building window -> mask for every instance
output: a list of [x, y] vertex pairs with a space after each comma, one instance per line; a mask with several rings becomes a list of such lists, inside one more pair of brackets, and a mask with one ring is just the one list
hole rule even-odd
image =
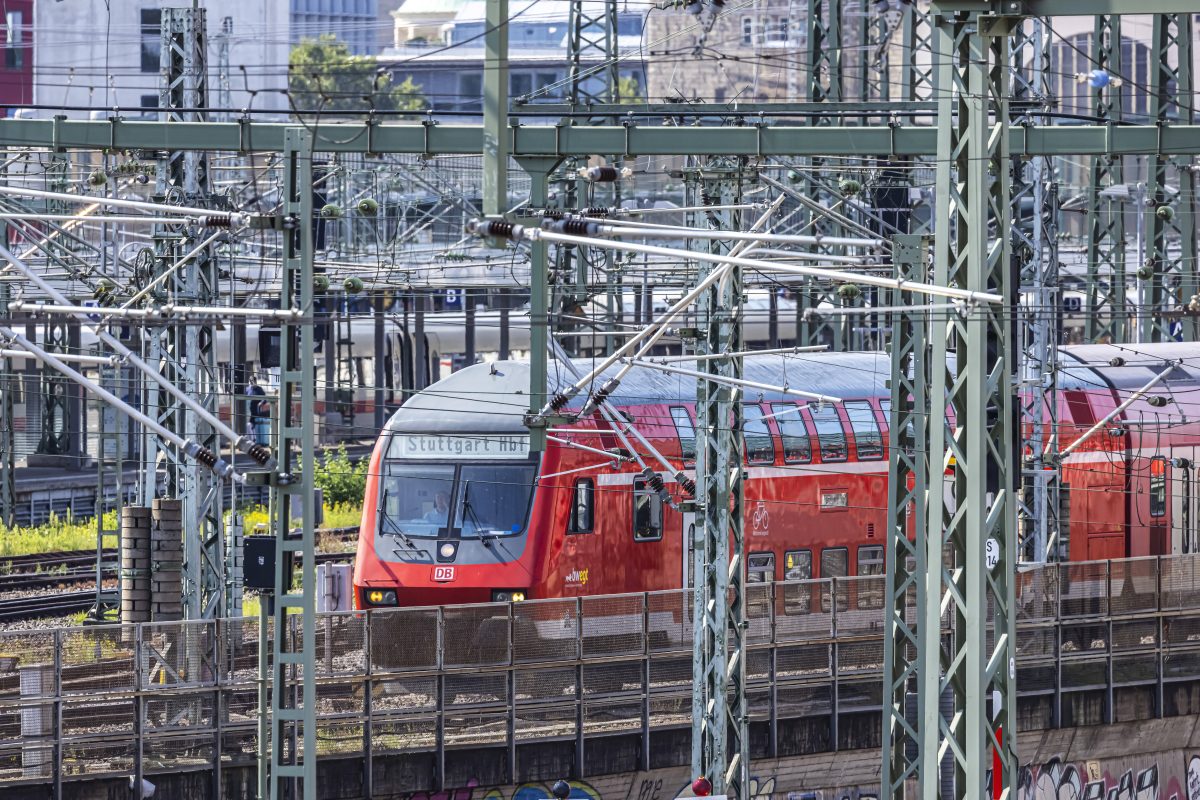
[[146, 73], [159, 72], [161, 65], [161, 22], [162, 14], [161, 9], [140, 9], [141, 51], [141, 72]]
[[742, 45], [752, 45], [754, 38], [754, 19], [751, 17], [744, 17], [742, 21]]
[[593, 511], [594, 505], [594, 483], [591, 478], [576, 479], [573, 487], [572, 502], [569, 520], [568, 533], [591, 533], [594, 529]]
[[[535, 84], [536, 88], [540, 91], [551, 85], [558, 83], [560, 79], [556, 73], [537, 73]], [[561, 97], [562, 93], [561, 87], [540, 93], [537, 99], [546, 101], [552, 99]]]
[[159, 95], [155, 94], [145, 94], [140, 96], [139, 106], [142, 114], [152, 114], [159, 106]]
[[655, 541], [662, 539], [663, 501], [659, 494], [642, 479], [636, 479], [633, 484], [633, 536], [635, 541]]
[[9, 69], [19, 69], [24, 66], [23, 12], [19, 11], [9, 11], [6, 15], [5, 67]]
[[770, 39], [775, 42], [785, 42], [788, 40], [789, 26], [789, 21], [788, 17], [781, 17], [776, 19], [773, 32]]
[[532, 93], [533, 85], [533, 75], [517, 73], [510, 75], [510, 95], [514, 98], [518, 98], [527, 96]]
[[460, 74], [458, 83], [459, 105], [461, 110], [476, 111], [482, 111], [482, 75], [476, 73]]

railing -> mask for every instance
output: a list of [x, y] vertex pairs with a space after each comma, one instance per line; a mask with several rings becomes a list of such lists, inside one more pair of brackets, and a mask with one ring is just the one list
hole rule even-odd
[[[433, 784], [442, 787], [452, 747], [494, 747], [500, 754], [496, 783], [511, 782], [522, 745], [554, 738], [573, 746], [576, 776], [583, 776], [586, 749], [596, 740], [619, 735], [638, 737], [642, 766], [650, 764], [650, 732], [688, 728], [691, 714], [691, 591], [672, 591], [558, 600], [319, 615], [315, 666], [319, 683], [318, 755], [362, 756], [367, 788], [378, 758], [417, 751], [434, 753]], [[254, 761], [257, 741], [259, 623], [246, 619], [16, 631], [0, 633], [0, 782], [64, 782], [89, 777], [210, 769], [218, 782], [221, 770]], [[1063, 714], [1074, 696], [1102, 697], [1105, 721], [1115, 718], [1113, 693], [1139, 687], [1154, 701], [1150, 716], [1176, 713], [1163, 692], [1175, 682], [1200, 681], [1200, 555], [1042, 566], [1019, 574], [1018, 682], [1023, 704], [1051, 709], [1040, 724], [1080, 724], [1079, 713]], [[877, 743], [881, 690], [884, 576], [749, 585], [748, 669], [751, 722], [766, 734], [755, 739], [759, 756], [786, 755], [801, 727], [808, 747], [831, 749]]]

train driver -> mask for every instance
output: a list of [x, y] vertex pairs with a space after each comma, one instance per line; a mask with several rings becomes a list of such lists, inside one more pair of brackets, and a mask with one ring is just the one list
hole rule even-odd
[[434, 507], [427, 512], [424, 516], [424, 521], [436, 524], [443, 527], [448, 525], [449, 493], [445, 491], [440, 491], [436, 493], [434, 500]]

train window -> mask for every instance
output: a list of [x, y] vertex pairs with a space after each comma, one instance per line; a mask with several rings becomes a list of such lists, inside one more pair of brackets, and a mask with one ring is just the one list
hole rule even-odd
[[883, 457], [882, 436], [872, 408], [867, 401], [848, 401], [844, 404], [855, 439], [857, 456], [859, 460], [876, 460]]
[[858, 561], [857, 572], [858, 576], [877, 575], [885, 574], [883, 546], [859, 546], [857, 552]]
[[808, 580], [812, 578], [812, 555], [810, 550], [801, 550], [785, 552], [785, 580]]
[[[784, 565], [785, 569], [784, 576], [785, 581], [807, 581], [812, 579], [812, 554], [810, 550], [786, 551]], [[782, 587], [784, 599], [784, 613], [789, 614], [806, 614], [811, 613], [812, 584], [801, 584]]]
[[883, 578], [877, 576], [884, 575], [884, 554], [882, 546], [859, 546], [857, 552], [857, 573], [860, 579], [857, 583], [857, 607], [861, 609], [882, 608], [884, 587]]
[[593, 532], [594, 482], [592, 478], [582, 478], [574, 482], [568, 526], [568, 533], [589, 533]]
[[696, 456], [696, 433], [695, 426], [687, 409], [682, 407], [671, 407], [670, 411], [680, 442], [681, 456], [685, 466], [694, 465]]
[[531, 465], [463, 465], [460, 470], [454, 522], [462, 537], [509, 535], [521, 532], [528, 522], [533, 485], [536, 478], [536, 469]]
[[635, 479], [633, 485], [633, 536], [635, 541], [655, 541], [662, 539], [663, 501], [659, 494], [642, 479]]
[[846, 434], [836, 408], [832, 405], [812, 403], [809, 408], [816, 429], [822, 460], [828, 462], [845, 461], [848, 453], [847, 449]]
[[798, 406], [788, 403], [771, 404], [771, 409], [781, 434], [783, 453], [785, 463], [806, 463], [811, 461], [811, 442], [806, 424]]
[[[845, 578], [848, 574], [848, 548], [826, 548], [821, 551], [821, 578]], [[849, 605], [849, 587], [846, 581], [837, 581], [837, 610], [846, 610]], [[827, 598], [823, 598], [823, 606], [828, 606]]]
[[774, 581], [774, 553], [749, 553], [747, 559], [747, 583], [762, 583]]
[[891, 412], [892, 404], [890, 399], [881, 399], [879, 402], [883, 417], [885, 426], [890, 428], [892, 423], [891, 418]]
[[759, 405], [745, 404], [743, 408], [743, 429], [746, 451], [746, 461], [751, 464], [773, 464], [775, 459], [774, 442], [763, 412]]
[[409, 536], [435, 536], [446, 533], [450, 526], [450, 512], [455, 473], [454, 466], [425, 464], [418, 466], [390, 466], [381, 486], [379, 532], [385, 535], [396, 535], [397, 531]]
[[1149, 511], [1151, 517], [1162, 517], [1166, 515], [1167, 494], [1166, 473], [1166, 458], [1162, 456], [1155, 456], [1150, 463], [1150, 482]]

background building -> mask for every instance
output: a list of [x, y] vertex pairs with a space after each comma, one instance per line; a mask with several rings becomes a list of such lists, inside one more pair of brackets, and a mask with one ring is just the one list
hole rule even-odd
[[[408, 0], [391, 14], [395, 21], [394, 46], [380, 55], [381, 66], [391, 70], [397, 82], [411, 76], [435, 111], [482, 111], [485, 10], [484, 0]], [[517, 103], [523, 97], [527, 103], [563, 102], [567, 96], [569, 68], [567, 57], [569, 34], [567, 4], [554, 2], [542, 2], [527, 6], [513, 5], [509, 26], [510, 97]], [[619, 13], [617, 24], [619, 51], [636, 51], [642, 40], [645, 11], [641, 5]], [[646, 68], [640, 56], [621, 60], [620, 74], [623, 79], [636, 81], [639, 91], [644, 93]]]
[[0, 104], [9, 105], [27, 104], [32, 102], [33, 94], [34, 13], [32, 0], [3, 0], [0, 4], [0, 44], [3, 48], [3, 58], [0, 62]]
[[332, 33], [349, 46], [351, 52], [356, 55], [372, 55], [379, 51], [379, 37], [377, 31], [380, 27], [377, 0], [290, 0], [291, 26], [291, 44], [298, 44], [303, 38], [314, 39], [324, 34]]
[[[106, 3], [40, 2], [33, 7], [34, 27], [38, 34], [32, 56], [33, 103], [48, 107], [37, 114], [63, 113], [73, 117], [87, 116], [90, 110], [106, 111], [118, 106], [126, 116], [137, 116], [136, 108], [153, 108], [158, 104], [161, 8], [187, 5], [179, 2], [148, 2], [144, 0], [110, 0]], [[231, 107], [285, 111], [289, 105], [282, 91], [286, 88], [288, 55], [291, 41], [288, 0], [206, 0], [210, 104], [219, 105], [218, 88], [227, 77]]]

